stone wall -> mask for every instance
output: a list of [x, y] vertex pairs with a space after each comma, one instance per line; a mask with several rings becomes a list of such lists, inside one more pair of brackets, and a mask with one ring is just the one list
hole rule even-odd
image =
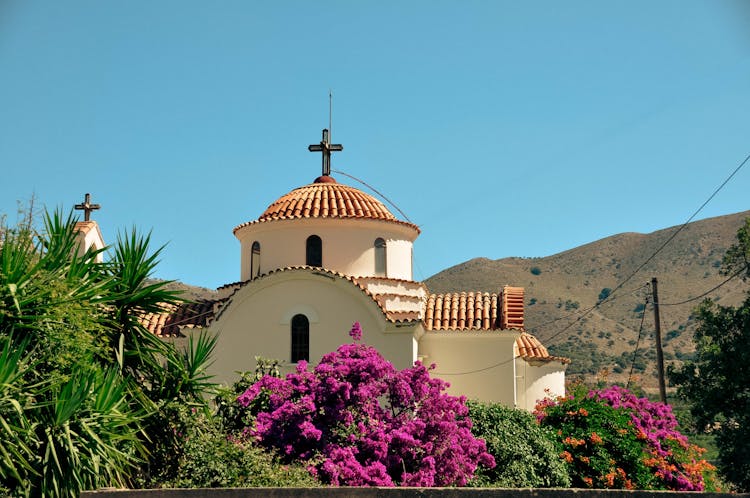
[[[90, 491], [82, 493], [81, 498], [326, 498], [330, 497], [337, 498], [351, 497], [356, 498], [413, 498], [426, 497], [449, 498], [634, 498], [675, 498], [686, 494], [664, 491], [585, 490], [577, 489], [498, 489], [476, 488], [368, 488], [364, 487], [352, 488], [336, 487], [338, 488], [257, 488], [185, 489], [127, 490], [110, 490]], [[750, 498], [750, 494], [701, 493], [699, 498]]]

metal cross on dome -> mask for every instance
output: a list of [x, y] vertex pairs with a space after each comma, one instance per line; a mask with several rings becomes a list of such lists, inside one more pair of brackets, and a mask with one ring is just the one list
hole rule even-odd
[[90, 199], [90, 194], [86, 192], [84, 202], [80, 204], [76, 204], [74, 207], [75, 210], [84, 210], [84, 221], [90, 221], [90, 214], [92, 211], [100, 209], [101, 206], [98, 204], [91, 204]]
[[323, 129], [321, 142], [318, 144], [309, 145], [308, 150], [312, 152], [322, 152], [322, 176], [330, 176], [330, 166], [331, 152], [342, 151], [344, 147], [340, 144], [330, 144], [329, 137], [329, 129]]

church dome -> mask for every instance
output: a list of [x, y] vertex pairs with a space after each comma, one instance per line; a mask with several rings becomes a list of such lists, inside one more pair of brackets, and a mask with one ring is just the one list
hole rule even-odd
[[393, 222], [409, 226], [420, 232], [416, 225], [398, 220], [387, 208], [383, 203], [374, 197], [355, 188], [338, 183], [333, 177], [325, 175], [318, 178], [312, 183], [295, 189], [279, 198], [270, 205], [258, 219], [241, 225], [235, 228], [234, 232], [246, 225], [271, 221], [316, 218], [351, 219], [367, 219]]

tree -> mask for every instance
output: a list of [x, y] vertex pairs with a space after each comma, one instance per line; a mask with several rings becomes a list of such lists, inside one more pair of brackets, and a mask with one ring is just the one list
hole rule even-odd
[[[696, 349], [695, 358], [678, 368], [670, 368], [670, 381], [678, 387], [678, 394], [690, 403], [693, 416], [699, 429], [714, 431], [719, 451], [719, 472], [740, 491], [750, 491], [750, 389], [750, 312], [750, 291], [746, 300], [737, 307], [721, 306], [707, 300], [698, 308], [696, 315], [698, 326], [694, 338]], [[750, 217], [737, 234], [737, 242], [729, 248], [723, 260], [722, 273], [726, 275], [741, 275], [746, 282], [750, 275]]]

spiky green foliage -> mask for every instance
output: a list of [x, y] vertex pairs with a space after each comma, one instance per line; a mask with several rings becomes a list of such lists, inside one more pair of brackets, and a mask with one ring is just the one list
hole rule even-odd
[[37, 464], [41, 479], [38, 483], [38, 491], [43, 496], [61, 496], [78, 497], [81, 491], [106, 486], [125, 486], [128, 482], [128, 476], [146, 452], [140, 426], [145, 413], [132, 396], [128, 395], [127, 380], [122, 378], [115, 369], [95, 371], [74, 376], [64, 385], [51, 387], [54, 391], [48, 401], [39, 403], [34, 407], [38, 455]]
[[[145, 429], [151, 439], [149, 460], [140, 470], [138, 477], [138, 484], [145, 487], [154, 487], [174, 479], [178, 471], [179, 457], [183, 454], [186, 441], [186, 435], [192, 426], [193, 418], [211, 416], [210, 410], [206, 400], [214, 394], [215, 386], [206, 373], [217, 339], [201, 331], [197, 336], [190, 335], [187, 346], [183, 349], [168, 346], [160, 376], [153, 380], [153, 387], [148, 391], [154, 402], [155, 409], [145, 422]], [[185, 416], [188, 411], [192, 416]]]
[[[169, 403], [185, 403], [205, 409], [204, 393], [211, 385], [205, 371], [215, 341], [202, 334], [183, 351], [149, 334], [139, 323], [140, 314], [157, 311], [179, 302], [177, 293], [147, 281], [158, 262], [159, 251], [149, 251], [150, 236], [141, 236], [134, 230], [118, 238], [111, 260], [100, 264], [96, 250], [79, 255], [74, 217], [56, 212], [43, 214], [41, 229], [36, 230], [29, 215], [17, 227], [0, 226], [0, 492], [23, 496], [77, 496], [84, 489], [132, 484], [133, 475], [150, 464], [146, 443], [157, 439], [153, 429], [163, 424], [167, 415], [158, 410]], [[174, 438], [163, 445], [180, 443]]]
[[22, 483], [27, 475], [35, 473], [32, 464], [34, 457], [33, 451], [29, 443], [32, 439], [32, 426], [25, 412], [30, 400], [28, 394], [22, 390], [22, 377], [24, 365], [28, 365], [30, 361], [28, 354], [24, 354], [23, 347], [14, 347], [10, 337], [6, 336], [0, 336], [0, 488], [11, 489]]

